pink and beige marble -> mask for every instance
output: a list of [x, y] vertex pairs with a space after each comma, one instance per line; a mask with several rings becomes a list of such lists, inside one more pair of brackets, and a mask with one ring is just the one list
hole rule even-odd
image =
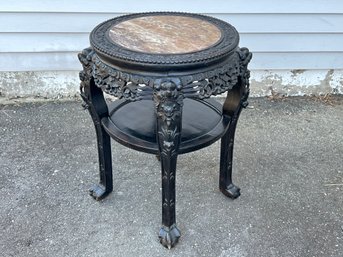
[[121, 22], [110, 28], [109, 35], [112, 41], [117, 44], [134, 51], [136, 51], [157, 54], [179, 54], [199, 51], [214, 45], [221, 38], [221, 31], [213, 24], [196, 18], [172, 15], [156, 15], [137, 18]]

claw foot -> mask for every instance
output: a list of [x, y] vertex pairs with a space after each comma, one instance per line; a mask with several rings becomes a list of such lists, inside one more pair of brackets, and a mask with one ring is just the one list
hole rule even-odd
[[163, 246], [169, 249], [170, 249], [176, 245], [180, 236], [181, 236], [180, 232], [176, 226], [175, 223], [173, 226], [167, 227], [163, 226], [160, 230], [159, 234], [160, 242]]
[[102, 185], [94, 185], [93, 187], [89, 189], [89, 193], [94, 199], [98, 201], [103, 199], [111, 192], [106, 191], [105, 187]]
[[234, 199], [238, 198], [240, 195], [240, 188], [231, 183], [230, 185], [225, 188], [226, 187], [222, 188], [222, 186], [220, 189], [223, 194], [228, 197]]

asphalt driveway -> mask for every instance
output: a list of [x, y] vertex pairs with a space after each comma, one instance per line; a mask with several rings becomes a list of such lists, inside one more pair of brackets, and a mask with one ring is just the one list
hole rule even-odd
[[82, 109], [80, 102], [50, 102], [0, 106], [0, 218], [0, 255], [20, 257], [87, 256], [109, 256], [120, 257], [143, 256], [270, 257], [274, 256], [325, 257], [343, 257], [343, 97], [335, 97], [330, 103], [308, 98], [293, 98], [271, 101], [264, 98], [251, 100], [249, 109], [243, 111], [236, 136], [234, 159], [234, 181], [241, 189], [242, 197], [231, 201], [218, 191], [219, 141], [202, 150], [179, 156], [177, 170], [177, 222], [182, 235], [177, 246], [170, 250], [163, 248], [158, 242], [158, 232], [161, 220], [160, 177], [159, 163], [154, 156], [134, 151], [113, 142], [114, 192], [102, 202], [96, 202], [86, 193], [91, 184], [97, 181], [97, 158], [94, 128], [87, 112]]

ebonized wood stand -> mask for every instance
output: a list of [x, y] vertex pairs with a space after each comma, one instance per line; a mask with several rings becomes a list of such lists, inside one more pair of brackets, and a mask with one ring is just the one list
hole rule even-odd
[[[100, 182], [89, 191], [96, 200], [101, 200], [113, 190], [112, 179], [112, 166], [110, 138], [130, 148], [159, 156], [161, 165], [162, 189], [162, 227], [159, 233], [160, 242], [167, 248], [174, 247], [180, 236], [180, 232], [176, 225], [175, 208], [175, 195], [176, 165], [178, 155], [203, 148], [221, 138], [221, 147], [219, 181], [219, 188], [224, 195], [234, 199], [240, 195], [240, 189], [232, 183], [232, 163], [235, 129], [242, 108], [246, 107], [249, 90], [249, 72], [247, 66], [252, 56], [248, 49], [238, 47], [239, 37], [237, 32], [230, 24], [214, 18], [195, 14], [161, 12], [134, 14], [118, 17], [100, 24], [92, 32], [90, 37], [91, 47], [83, 50], [78, 57], [84, 69], [80, 72], [81, 87], [81, 95], [84, 101], [83, 106], [88, 109], [94, 123], [97, 139], [100, 176]], [[223, 106], [209, 97], [227, 92], [227, 96]], [[103, 92], [116, 96], [120, 99], [108, 105], [104, 99]]]

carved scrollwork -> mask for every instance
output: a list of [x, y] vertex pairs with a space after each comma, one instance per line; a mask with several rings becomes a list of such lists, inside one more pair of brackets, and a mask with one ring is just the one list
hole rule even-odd
[[252, 55], [247, 48], [238, 49], [235, 53], [230, 56], [223, 66], [218, 67], [213, 70], [181, 78], [183, 85], [184, 83], [183, 90], [185, 97], [194, 98], [199, 98], [201, 99], [210, 97], [212, 95], [217, 95], [225, 92], [233, 88], [237, 83], [240, 77], [243, 83], [243, 84], [247, 85], [247, 91], [249, 88], [249, 71], [246, 67], [251, 59]]
[[[177, 92], [182, 93], [184, 97], [201, 99], [208, 98], [212, 95], [218, 95], [230, 90], [241, 80], [242, 84], [246, 86], [246, 92], [242, 99], [242, 106], [246, 105], [249, 92], [249, 83], [250, 71], [246, 68], [251, 59], [252, 55], [247, 48], [237, 48], [237, 50], [227, 59], [223, 65], [218, 66], [211, 70], [191, 75], [186, 75], [175, 78], [170, 78], [173, 83], [178, 86]], [[150, 76], [137, 75], [117, 70], [106, 64], [93, 52], [91, 48], [86, 48], [79, 56], [80, 61], [85, 69], [80, 72], [81, 87], [93, 77], [95, 84], [103, 89], [103, 91], [111, 95], [133, 101], [145, 99], [151, 99], [153, 94], [153, 88], [160, 92], [161, 82], [161, 78]], [[161, 90], [164, 92], [168, 92], [168, 90]], [[172, 109], [172, 106], [167, 107]]]
[[94, 54], [94, 50], [93, 52], [92, 48], [87, 48], [82, 51], [82, 52], [78, 54], [79, 61], [80, 61], [83, 67], [83, 70], [79, 72], [79, 77], [81, 82], [80, 85], [80, 89], [82, 93], [84, 87], [88, 85], [89, 85], [90, 80], [92, 75], [92, 57]]
[[83, 70], [79, 72], [80, 84], [80, 92], [81, 96], [84, 101], [85, 102], [81, 105], [86, 109], [88, 109], [90, 104], [89, 96], [85, 94], [87, 93], [86, 92], [85, 88], [90, 86], [90, 82], [92, 75], [92, 64], [93, 66], [92, 59], [93, 54], [94, 56], [94, 52], [91, 48], [87, 48], [82, 51], [82, 52], [78, 54], [79, 61], [80, 61], [83, 67]]
[[242, 83], [245, 87], [245, 91], [241, 99], [241, 104], [243, 108], [246, 108], [248, 105], [248, 98], [250, 91], [250, 81], [249, 83], [250, 76], [250, 72], [247, 67], [252, 57], [252, 53], [249, 52], [249, 49], [245, 48], [241, 48], [239, 52], [240, 60], [240, 78], [241, 76]]
[[180, 81], [176, 79], [172, 81], [165, 81], [157, 80], [155, 81], [153, 97], [155, 102], [159, 129], [158, 132], [160, 141], [161, 155], [166, 157], [175, 155], [179, 145], [180, 138], [181, 122], [180, 122], [182, 113], [183, 97], [181, 90], [181, 86]]
[[131, 74], [119, 71], [105, 64], [100, 60], [98, 56], [94, 55], [93, 60], [94, 65], [93, 66], [92, 75], [94, 78], [95, 84], [100, 87], [107, 93], [114, 96], [132, 101], [140, 100], [150, 93], [151, 97], [152, 88], [148, 86], [152, 84], [152, 79], [135, 76]]

